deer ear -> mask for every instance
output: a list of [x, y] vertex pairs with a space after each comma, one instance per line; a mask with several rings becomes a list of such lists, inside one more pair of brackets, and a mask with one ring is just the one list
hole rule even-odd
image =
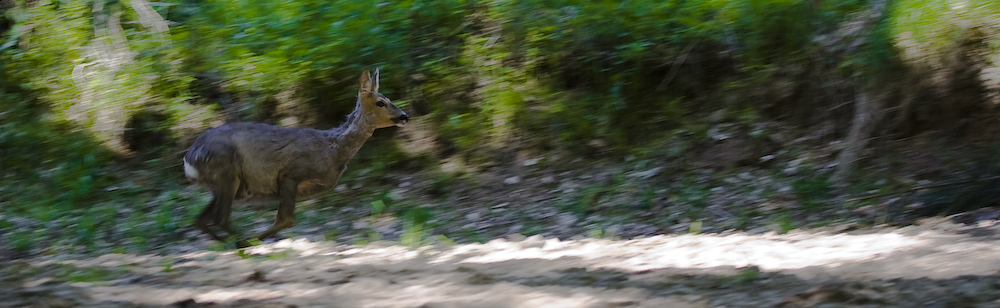
[[359, 93], [363, 93], [372, 92], [372, 79], [370, 76], [369, 72], [366, 68], [360, 77], [359, 84]]
[[379, 70], [380, 69], [376, 68], [372, 77], [373, 86], [372, 91], [377, 93], [379, 89], [379, 76], [380, 78]]

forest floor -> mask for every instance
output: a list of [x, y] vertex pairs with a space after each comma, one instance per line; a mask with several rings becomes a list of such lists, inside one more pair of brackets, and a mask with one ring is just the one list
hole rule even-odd
[[[85, 209], [4, 215], [0, 239], [11, 245], [0, 245], [0, 307], [640, 307], [1000, 307], [1000, 210], [994, 207], [963, 209], [959, 215], [928, 217], [917, 212], [931, 205], [936, 192], [967, 194], [951, 185], [941, 190], [905, 190], [914, 185], [932, 185], [976, 178], [965, 174], [931, 181], [919, 172], [904, 172], [905, 177], [889, 177], [868, 169], [851, 191], [838, 195], [828, 179], [835, 156], [823, 146], [819, 151], [776, 152], [761, 166], [728, 167], [702, 164], [698, 161], [721, 161], [715, 156], [675, 162], [665, 158], [631, 159], [601, 164], [569, 158], [517, 155], [509, 162], [478, 169], [447, 161], [436, 171], [379, 171], [362, 163], [330, 193], [297, 205], [297, 225], [278, 234], [289, 239], [271, 240], [250, 248], [236, 250], [212, 241], [188, 226], [212, 196], [193, 183], [166, 184], [156, 173], [133, 170], [116, 185], [106, 188], [110, 199]], [[243, 235], [264, 230], [273, 220], [273, 204], [234, 207], [234, 225]], [[943, 170], [949, 154], [956, 151], [894, 151], [917, 170]], [[894, 191], [909, 192], [853, 201], [840, 197], [875, 196]], [[753, 152], [738, 147], [725, 153]]]
[[333, 241], [312, 241], [305, 237], [271, 242], [243, 250], [174, 252], [155, 255], [111, 254], [81, 257], [62, 255], [8, 261], [0, 267], [0, 307], [526, 307], [1000, 307], [1000, 225], [995, 221], [982, 221], [974, 225], [955, 224], [950, 218], [926, 218], [909, 227], [868, 228], [837, 234], [823, 231], [795, 230], [785, 234], [733, 232], [652, 236], [623, 240], [601, 239], [566, 239], [513, 235], [481, 243], [406, 247], [395, 242], [379, 241], [361, 245], [338, 244]]

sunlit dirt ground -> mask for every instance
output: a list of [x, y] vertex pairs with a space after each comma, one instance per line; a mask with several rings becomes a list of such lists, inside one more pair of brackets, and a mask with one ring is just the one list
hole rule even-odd
[[[80, 268], [107, 267], [128, 269], [122, 276], [109, 281], [71, 283], [98, 303], [163, 305], [194, 302], [236, 306], [359, 307], [735, 307], [809, 306], [826, 303], [850, 306], [910, 306], [899, 301], [914, 301], [932, 306], [938, 298], [927, 292], [941, 292], [939, 304], [949, 306], [947, 296], [969, 291], [960, 288], [977, 288], [979, 308], [999, 304], [1000, 228], [984, 223], [978, 226], [956, 225], [940, 217], [908, 228], [890, 228], [847, 234], [793, 231], [788, 234], [747, 235], [743, 233], [659, 236], [628, 240], [589, 239], [565, 240], [514, 236], [481, 244], [441, 245], [411, 249], [384, 241], [362, 246], [289, 239], [238, 251], [209, 251], [161, 256], [112, 254], [89, 259], [31, 261], [32, 265], [70, 264]], [[968, 281], [977, 281], [985, 286], [960, 286]], [[26, 281], [25, 287], [47, 283], [43, 281]]]

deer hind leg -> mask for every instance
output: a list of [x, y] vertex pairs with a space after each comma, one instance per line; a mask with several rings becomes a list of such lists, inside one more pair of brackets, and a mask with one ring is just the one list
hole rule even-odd
[[232, 214], [232, 206], [237, 190], [241, 183], [240, 177], [233, 177], [232, 184], [228, 188], [230, 189], [220, 192], [223, 198], [220, 198], [220, 201], [217, 205], [215, 214], [213, 218], [215, 225], [217, 226], [230, 235], [238, 235], [233, 229], [231, 220]]
[[278, 231], [294, 226], [296, 218], [294, 213], [295, 209], [296, 195], [298, 182], [290, 179], [281, 179], [279, 183], [279, 205], [275, 221], [273, 226], [257, 235], [253, 237], [260, 240], [274, 236]]
[[224, 239], [218, 236], [209, 226], [210, 223], [213, 219], [217, 212], [218, 204], [220, 198], [218, 194], [213, 193], [213, 198], [202, 212], [196, 219], [194, 223], [194, 227], [200, 230], [204, 233], [208, 235], [213, 239], [217, 241], [224, 241]]
[[238, 188], [239, 180], [234, 176], [220, 176], [219, 178], [224, 180], [212, 181], [219, 184], [212, 188], [213, 199], [196, 219], [194, 225], [198, 229], [208, 235], [213, 239], [219, 241], [225, 241], [225, 238], [219, 236], [210, 226], [214, 224], [224, 230], [230, 235], [237, 234], [232, 230], [231, 221], [231, 208], [237, 186]]

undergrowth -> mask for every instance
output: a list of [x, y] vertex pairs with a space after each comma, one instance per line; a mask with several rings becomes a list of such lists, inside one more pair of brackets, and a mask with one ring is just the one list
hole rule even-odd
[[[993, 110], [975, 104], [995, 100], [998, 44], [997, 4], [989, 1], [892, 1], [881, 15], [875, 1], [730, 0], [593, 2], [554, 0], [510, 1], [300, 1], [278, 4], [272, 1], [168, 1], [155, 2], [17, 1], [0, 3], [0, 198], [0, 242], [15, 255], [73, 252], [144, 252], [193, 240], [190, 223], [210, 197], [185, 182], [178, 164], [186, 146], [203, 130], [227, 121], [244, 120], [323, 128], [341, 122], [354, 103], [352, 81], [362, 69], [381, 68], [383, 93], [423, 122], [424, 138], [416, 142], [399, 130], [380, 130], [353, 160], [337, 189], [299, 208], [299, 227], [287, 233], [360, 243], [390, 239], [412, 246], [449, 241], [484, 241], [508, 233], [564, 235], [574, 232], [612, 239], [637, 229], [661, 233], [763, 228], [780, 232], [827, 223], [808, 216], [848, 217], [861, 208], [891, 214], [875, 201], [843, 205], [836, 198], [901, 188], [890, 168], [864, 171], [847, 190], [837, 190], [824, 166], [839, 148], [827, 142], [844, 137], [851, 122], [849, 107], [856, 93], [880, 88], [892, 121], [879, 129], [903, 137], [953, 122], [978, 133], [976, 123], [992, 123]], [[494, 222], [468, 212], [502, 203], [455, 196], [493, 185], [515, 185], [481, 179], [485, 173], [521, 173], [520, 168], [547, 172], [555, 181], [535, 185], [552, 197], [536, 204], [571, 216], [541, 215], [527, 209], [485, 211], [503, 217]], [[269, 206], [239, 210], [234, 217], [238, 228], [258, 228], [270, 222]], [[511, 156], [562, 156], [533, 167], [512, 166]], [[966, 211], [990, 200], [941, 195], [935, 206], [956, 199]], [[934, 121], [942, 111], [978, 115], [969, 121]], [[422, 141], [435, 150], [418, 153], [404, 151]], [[813, 152], [823, 152], [823, 161], [799, 162]], [[459, 172], [443, 167], [448, 162], [463, 166]], [[400, 174], [418, 174], [401, 181]]]

